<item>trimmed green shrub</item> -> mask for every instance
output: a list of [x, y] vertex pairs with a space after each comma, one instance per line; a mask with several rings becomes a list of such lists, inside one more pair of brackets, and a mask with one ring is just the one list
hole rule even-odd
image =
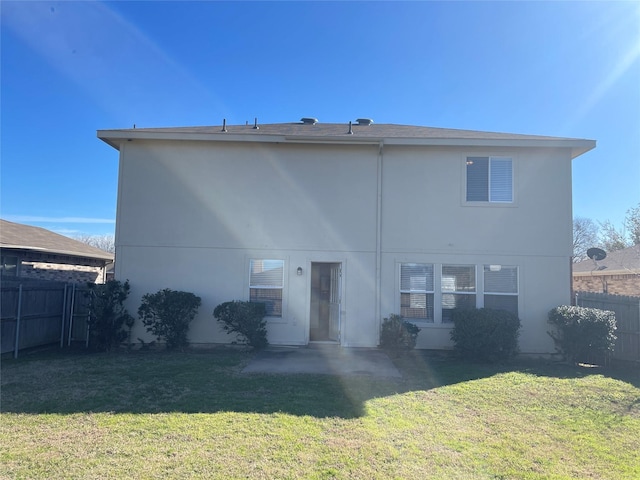
[[414, 324], [405, 320], [399, 314], [391, 314], [388, 318], [384, 318], [381, 326], [380, 339], [380, 347], [389, 350], [409, 350], [414, 349], [420, 329]]
[[268, 344], [265, 315], [266, 315], [265, 303], [242, 301], [230, 301], [218, 305], [214, 310], [213, 315], [221, 323], [224, 330], [228, 333], [236, 333], [237, 343], [245, 344], [257, 349], [265, 348]]
[[89, 307], [90, 313], [88, 321], [89, 331], [89, 345], [93, 348], [100, 351], [109, 351], [124, 341], [128, 336], [125, 326], [130, 330], [134, 322], [134, 318], [128, 313], [123, 304], [129, 294], [130, 288], [128, 281], [122, 283], [116, 280], [112, 280], [102, 284], [88, 283], [88, 293], [90, 300]]
[[450, 333], [454, 346], [454, 350], [461, 356], [468, 359], [490, 362], [505, 361], [518, 354], [518, 341], [520, 325], [520, 319], [512, 313], [504, 310], [497, 310], [485, 308], [480, 309], [453, 309], [452, 316], [454, 327]]
[[557, 351], [563, 355], [565, 359], [574, 362], [591, 362], [595, 359], [606, 360], [608, 354], [614, 350], [616, 338], [615, 332], [616, 328], [615, 312], [591, 308], [563, 305], [550, 310], [547, 322], [555, 327], [555, 331], [548, 332], [554, 341]]
[[167, 349], [185, 348], [188, 344], [187, 336], [189, 325], [194, 318], [201, 303], [201, 298], [192, 293], [165, 289], [153, 294], [145, 294], [142, 298], [142, 303], [138, 310], [138, 314], [147, 330], [160, 340], [165, 342]]

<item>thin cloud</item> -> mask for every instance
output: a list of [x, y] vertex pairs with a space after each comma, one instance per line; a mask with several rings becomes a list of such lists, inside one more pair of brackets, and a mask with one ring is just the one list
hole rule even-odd
[[[145, 107], [158, 111], [158, 99], [161, 94], [166, 112], [184, 103], [185, 99], [176, 97], [177, 90], [191, 93], [190, 97], [224, 109], [224, 104], [221, 98], [208, 88], [186, 68], [170, 56], [148, 36], [106, 4], [99, 2], [61, 2], [50, 5], [43, 2], [6, 2], [2, 7], [3, 23], [62, 74], [71, 80], [93, 98], [96, 104], [115, 118], [125, 120]], [[173, 95], [163, 95], [171, 90]]]
[[31, 222], [38, 223], [54, 223], [77, 224], [115, 224], [115, 219], [80, 217], [50, 217], [38, 216], [16, 215], [7, 215], [3, 218], [8, 221], [23, 223], [27, 223]]

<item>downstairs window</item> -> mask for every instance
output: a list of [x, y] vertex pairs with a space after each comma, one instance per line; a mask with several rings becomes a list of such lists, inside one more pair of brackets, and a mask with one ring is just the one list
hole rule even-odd
[[251, 302], [259, 302], [265, 304], [266, 312], [266, 316], [275, 317], [282, 317], [282, 304], [284, 277], [284, 261], [271, 259], [250, 259], [250, 267], [249, 298]]

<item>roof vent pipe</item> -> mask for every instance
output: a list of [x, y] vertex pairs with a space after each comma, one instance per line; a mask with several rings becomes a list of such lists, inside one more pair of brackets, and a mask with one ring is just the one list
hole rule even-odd
[[314, 124], [318, 123], [318, 119], [317, 118], [307, 117], [303, 117], [300, 121], [304, 124], [316, 125]]
[[258, 122], [258, 120], [256, 116], [254, 123], [253, 129], [259, 129]]
[[372, 124], [375, 122], [371, 119], [367, 118], [359, 118], [355, 121], [360, 125], [367, 126]]
[[351, 135], [353, 134], [352, 126], [352, 122], [350, 120], [349, 122], [349, 129], [348, 134]]
[[223, 123], [222, 130], [220, 131], [224, 132], [227, 132], [226, 123], [226, 119], [223, 119]]

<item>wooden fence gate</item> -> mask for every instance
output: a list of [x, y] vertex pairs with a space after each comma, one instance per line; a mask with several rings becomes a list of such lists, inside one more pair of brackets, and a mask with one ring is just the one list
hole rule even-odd
[[3, 280], [0, 296], [0, 353], [13, 352], [16, 359], [20, 350], [45, 345], [59, 343], [60, 347], [81, 341], [88, 345], [89, 289], [84, 286], [54, 282], [20, 282]]
[[577, 306], [593, 308], [614, 311], [616, 319], [617, 327], [616, 333], [617, 339], [613, 356], [614, 359], [640, 362], [640, 297], [623, 296], [600, 293], [586, 292], [576, 292], [575, 300]]

